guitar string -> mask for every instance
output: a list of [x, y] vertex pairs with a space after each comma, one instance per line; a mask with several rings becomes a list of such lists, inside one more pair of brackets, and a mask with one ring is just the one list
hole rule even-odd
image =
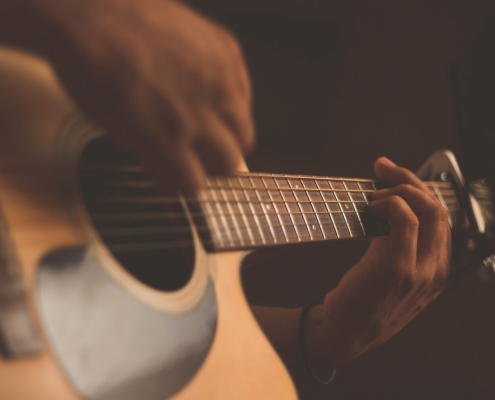
[[[238, 190], [286, 192], [326, 192], [363, 193], [374, 193], [378, 190], [349, 189], [315, 188], [276, 187], [260, 187], [248, 186], [250, 187], [220, 186], [207, 186], [201, 190], [203, 191], [214, 190], [226, 190], [233, 191]], [[107, 180], [88, 181], [87, 186], [102, 186], [122, 188], [154, 188], [157, 186], [151, 181], [146, 181], [127, 179], [107, 179]], [[442, 194], [453, 195], [455, 194], [455, 190], [448, 188], [437, 188]], [[428, 189], [437, 189], [432, 185], [426, 185]], [[193, 198], [186, 200], [194, 200]]]
[[[152, 212], [135, 212], [131, 213], [125, 212], [96, 212], [92, 214], [95, 221], [107, 221], [115, 219], [141, 220], [154, 219], [158, 219], [162, 220], [171, 219], [186, 218], [188, 214], [180, 213]], [[346, 214], [372, 214], [372, 212], [367, 210], [360, 211], [350, 210], [343, 210], [341, 211], [324, 211], [291, 212], [283, 213], [279, 212], [269, 213], [262, 212], [245, 214], [239, 213], [230, 213], [226, 212], [214, 213], [206, 213], [206, 216], [216, 217], [227, 216], [240, 216], [244, 215], [249, 216], [266, 216], [289, 215], [305, 215], [322, 214], [327, 215], [331, 214], [338, 215], [343, 213]], [[205, 213], [188, 213], [194, 218], [200, 218], [205, 216]], [[457, 210], [448, 210], [451, 211], [458, 211]]]
[[[302, 238], [297, 235], [289, 237], [284, 236], [276, 237], [270, 237], [270, 242], [266, 243], [262, 241], [250, 240], [243, 240], [247, 243], [242, 243], [241, 239], [237, 231], [238, 238], [230, 244], [222, 238], [220, 243], [201, 237], [201, 243], [205, 246], [211, 246], [215, 251], [228, 250], [239, 250], [255, 248], [266, 245], [272, 246], [305, 242], [321, 242], [331, 240], [347, 239], [370, 238], [381, 235], [375, 230], [375, 234], [362, 230], [358, 231], [352, 230], [348, 224], [343, 221], [339, 223], [334, 223], [330, 224], [332, 235], [328, 235], [327, 230], [325, 236], [315, 237], [311, 236], [309, 226], [306, 224], [296, 225], [306, 231], [306, 238]], [[172, 242], [128, 243], [107, 244], [108, 248], [117, 254], [158, 250], [164, 250], [173, 248], [188, 247], [194, 246], [194, 241], [174, 241]], [[230, 227], [222, 227], [219, 232], [225, 236]], [[348, 236], [342, 237], [336, 233], [344, 231], [347, 232]], [[202, 226], [206, 231], [210, 231], [210, 227]], [[184, 230], [190, 230], [191, 228], [188, 224]], [[287, 225], [294, 227], [294, 225]]]
[[[103, 239], [119, 236], [120, 237], [127, 235], [133, 236], [140, 235], [152, 235], [172, 233], [181, 233], [190, 231], [191, 227], [188, 225], [169, 227], [135, 228], [101, 228], [98, 232]], [[268, 214], [260, 213], [256, 214], [265, 217], [271, 216], [286, 215], [291, 215], [342, 214], [342, 210], [338, 212], [311, 212]], [[326, 225], [336, 231], [349, 228], [343, 220], [338, 223], [334, 222]], [[240, 238], [241, 232], [227, 222], [227, 226], [222, 226], [219, 233], [223, 234], [230, 230], [235, 231], [236, 235]], [[200, 231], [210, 231], [211, 227], [206, 225], [195, 224], [195, 228]], [[221, 214], [202, 214], [196, 214], [202, 218], [216, 218], [221, 216]], [[111, 219], [115, 218], [120, 221], [127, 218], [122, 217], [127, 214], [117, 213], [119, 214], [113, 214]], [[260, 224], [247, 225], [245, 229], [254, 228], [261, 228]], [[284, 224], [280, 223], [275, 226], [293, 227], [298, 224]], [[357, 213], [361, 214], [370, 212], [343, 211], [345, 213], [352, 214]], [[185, 219], [185, 214], [175, 214], [174, 217]], [[299, 226], [309, 230], [308, 222], [299, 225]], [[156, 220], [156, 213], [149, 213], [148, 217]], [[242, 214], [224, 214], [223, 215], [232, 218], [233, 215], [242, 216]], [[367, 236], [367, 232], [358, 232], [360, 237]], [[271, 222], [267, 220], [267, 224], [261, 224], [265, 227], [269, 226]], [[120, 244], [123, 246], [129, 246], [133, 243]], [[252, 245], [258, 245], [262, 243], [254, 243], [251, 239]], [[321, 222], [317, 225], [323, 230]], [[141, 213], [138, 221], [143, 219]], [[131, 220], [136, 221], [135, 214]], [[99, 218], [94, 218], [96, 223]], [[252, 217], [250, 213], [247, 217]]]
[[[316, 215], [314, 214], [329, 215], [354, 214], [358, 215], [365, 214], [370, 212], [366, 210], [335, 210], [296, 212], [281, 212], [277, 210], [273, 212], [239, 213], [226, 212], [221, 209], [219, 213], [204, 212], [200, 213], [191, 213], [192, 218], [218, 218], [224, 216], [231, 218], [244, 216], [248, 217], [255, 216], [267, 217], [271, 216], [288, 215]], [[183, 219], [187, 216], [182, 213], [165, 213], [156, 211], [154, 212], [128, 212], [106, 213], [102, 212], [98, 213], [93, 213], [93, 219], [96, 222], [110, 222], [115, 220], [140, 221], [152, 219], [158, 219], [162, 220], [173, 219]], [[366, 204], [366, 201], [346, 201], [312, 202], [308, 201], [304, 202], [291, 201], [292, 204], [308, 204], [317, 203], [321, 204], [328, 203], [332, 204], [347, 203], [355, 203]], [[456, 203], [447, 207], [450, 213], [460, 211]], [[195, 226], [199, 229], [208, 229], [208, 226], [200, 226], [199, 224]], [[275, 202], [267, 201], [258, 201], [254, 203], [266, 203], [270, 204]], [[175, 232], [179, 233], [181, 229], [187, 226], [176, 226], [178, 230]], [[218, 203], [214, 201], [203, 202], [201, 203]], [[283, 204], [288, 203], [283, 201], [277, 201]], [[253, 203], [253, 201], [246, 201], [246, 203]], [[230, 226], [226, 229], [233, 229]], [[235, 204], [235, 200], [230, 202]], [[451, 207], [453, 205], [456, 207]]]
[[[332, 189], [316, 188], [278, 187], [264, 187], [260, 188], [253, 185], [252, 187], [244, 187], [241, 183], [240, 187], [230, 186], [227, 187], [220, 185], [215, 186], [211, 185], [204, 190], [221, 190], [228, 189], [232, 195], [235, 190], [244, 191], [249, 190], [256, 193], [262, 190], [267, 191], [269, 195], [271, 190], [280, 194], [284, 192], [305, 191], [332, 192], [335, 197], [337, 197], [335, 192], [346, 192], [348, 196], [352, 199], [351, 193], [359, 193], [364, 197], [366, 193], [372, 193], [377, 190]], [[273, 214], [261, 213], [251, 213], [246, 215], [234, 213], [207, 213], [195, 214], [194, 217], [209, 218], [215, 218], [223, 216], [227, 216], [233, 220], [233, 216], [245, 216], [250, 217], [256, 215], [264, 216], [267, 220], [267, 226], [271, 225], [268, 216], [289, 215], [342, 214], [346, 213], [358, 215], [362, 213], [369, 213], [369, 211], [359, 210], [346, 211], [342, 210], [333, 212], [329, 211], [323, 212], [303, 212], [299, 213], [295, 212], [283, 213], [278, 212]], [[262, 200], [244, 199], [240, 201], [236, 199], [213, 200], [200, 200], [195, 198], [193, 199], [188, 199], [188, 203], [197, 202], [201, 204], [208, 203], [220, 203], [233, 204], [241, 202], [250, 204], [253, 203], [258, 203], [262, 204], [267, 203], [302, 203], [332, 203], [336, 204], [343, 203], [367, 203], [367, 201], [351, 200], [308, 201], [280, 200]], [[322, 178], [287, 175], [282, 176], [278, 175], [246, 173], [238, 176], [249, 177], [259, 177], [266, 176], [272, 178], [282, 178], [309, 179], [314, 183], [315, 180], [327, 181], [346, 181], [367, 183], [365, 182], [375, 183], [377, 182], [372, 180], [345, 178]], [[138, 247], [139, 251], [143, 251], [143, 244], [123, 243], [125, 244], [109, 245], [114, 251], [121, 252], [133, 251]], [[455, 195], [454, 191], [449, 188], [453, 187], [448, 183], [439, 187], [440, 182], [432, 184], [428, 182], [426, 187], [435, 189], [443, 195]], [[161, 248], [180, 247], [193, 245], [193, 242], [175, 242], [166, 243], [150, 244], [144, 247], [151, 248], [156, 248], [156, 244]], [[165, 197], [161, 196], [152, 202], [157, 204], [170, 203], [181, 203], [180, 197]], [[144, 184], [150, 187], [154, 186], [153, 182], [140, 180], [121, 180], [113, 180], [113, 182], [128, 183], [130, 182]], [[348, 223], [341, 222], [336, 224], [332, 219], [332, 227], [336, 232], [339, 226], [350, 230]], [[178, 233], [190, 230], [190, 225], [185, 226], [172, 227], [173, 233]], [[206, 226], [194, 226], [199, 230], [211, 230], [207, 224]], [[113, 200], [120, 200], [127, 199], [130, 197], [118, 196], [114, 196]], [[359, 237], [368, 236], [363, 230], [362, 234], [357, 235], [354, 231], [354, 237]], [[220, 229], [226, 232], [234, 227], [227, 226]], [[251, 247], [260, 245], [251, 240]], [[215, 244], [214, 242], [208, 243], [202, 240], [204, 245]], [[305, 229], [309, 229], [308, 223], [302, 225]], [[135, 227], [130, 229], [135, 233], [138, 232]], [[278, 226], [293, 226], [296, 224], [286, 225], [280, 224]], [[184, 214], [180, 214], [173, 217], [184, 217]], [[117, 213], [119, 220], [123, 213]], [[155, 219], [157, 213], [150, 213]], [[249, 229], [252, 227], [247, 224], [245, 229]], [[259, 223], [255, 225], [256, 228], [260, 229]], [[100, 233], [108, 232], [103, 228]], [[136, 199], [134, 197], [131, 202], [135, 203]], [[301, 241], [300, 237], [293, 242]], [[101, 184], [109, 183], [108, 182], [97, 182]], [[452, 210], [448, 207], [449, 211], [459, 211], [457, 210]], [[157, 234], [155, 230], [150, 234]], [[314, 242], [314, 238], [307, 238]], [[273, 238], [277, 241], [281, 238]], [[285, 243], [289, 242], [286, 237]], [[108, 199], [97, 199], [99, 200], [110, 200]], [[323, 229], [320, 222], [320, 229]], [[142, 228], [139, 232], [143, 232]], [[235, 233], [239, 236], [239, 232]]]
[[[230, 203], [234, 204], [245, 203], [252, 203], [267, 204], [269, 205], [273, 203], [290, 204], [339, 204], [343, 203], [364, 204], [368, 204], [369, 202], [365, 200], [313, 200], [303, 200], [299, 201], [295, 200], [247, 199], [239, 199], [241, 200], [231, 199], [205, 200], [197, 199], [199, 200], [187, 201], [188, 204], [195, 203], [203, 204], [210, 203]], [[106, 197], [95, 198], [88, 202], [90, 204], [102, 203], [136, 205], [157, 205], [180, 204], [180, 198], [171, 198], [169, 201], [167, 198], [159, 197], [124, 196], [110, 196]], [[458, 204], [455, 198], [450, 199], [445, 199], [445, 202], [449, 204]]]

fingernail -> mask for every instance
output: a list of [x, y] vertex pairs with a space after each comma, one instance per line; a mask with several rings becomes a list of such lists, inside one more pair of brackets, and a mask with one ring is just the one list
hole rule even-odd
[[390, 166], [396, 166], [396, 164], [386, 157], [381, 157], [380, 159], [382, 163], [387, 165]]

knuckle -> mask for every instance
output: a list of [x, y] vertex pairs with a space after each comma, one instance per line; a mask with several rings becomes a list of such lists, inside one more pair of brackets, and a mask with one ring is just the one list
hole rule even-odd
[[449, 213], [447, 209], [442, 205], [439, 203], [433, 208], [432, 212], [432, 216], [437, 223], [443, 224], [448, 223], [449, 219]]
[[432, 280], [433, 285], [437, 288], [442, 288], [446, 285], [448, 281], [449, 275], [448, 271], [443, 269], [437, 269], [434, 276]]
[[404, 215], [402, 222], [403, 225], [411, 230], [418, 230], [419, 226], [419, 220], [415, 214], [411, 212]]
[[443, 288], [447, 285], [450, 279], [451, 275], [453, 269], [451, 263], [448, 261], [444, 262], [440, 262], [437, 267], [434, 274], [433, 281], [436, 287]]
[[407, 183], [402, 183], [396, 187], [398, 192], [401, 193], [405, 193], [410, 192], [413, 188], [413, 186]]
[[407, 204], [404, 199], [396, 195], [390, 196], [390, 203], [391, 211], [397, 216], [397, 220], [403, 225], [411, 229], [417, 229], [419, 226], [419, 221], [417, 217]]
[[422, 295], [428, 291], [428, 289], [431, 285], [432, 280], [430, 275], [426, 273], [422, 272], [423, 273], [418, 273], [416, 278], [415, 281], [415, 289], [416, 293]]
[[407, 182], [410, 182], [416, 179], [416, 175], [411, 171], [405, 168], [400, 167], [399, 169], [402, 179]]
[[417, 284], [417, 279], [415, 275], [411, 273], [406, 273], [408, 274], [403, 274], [400, 278], [398, 285], [402, 295], [404, 296], [408, 294], [413, 291]]
[[401, 197], [396, 194], [394, 194], [390, 196], [390, 206], [393, 210], [394, 211], [399, 212], [403, 212], [407, 207], [406, 203], [405, 202]]

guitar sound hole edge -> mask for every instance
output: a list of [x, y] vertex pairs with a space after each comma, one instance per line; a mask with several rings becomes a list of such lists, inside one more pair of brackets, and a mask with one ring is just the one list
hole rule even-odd
[[195, 260], [195, 250], [192, 232], [184, 209], [178, 198], [176, 202], [161, 202], [155, 187], [147, 178], [143, 169], [132, 156], [111, 143], [105, 137], [92, 140], [84, 150], [80, 159], [79, 168], [80, 185], [84, 203], [92, 223], [100, 239], [120, 265], [136, 279], [149, 287], [162, 292], [171, 292], [179, 290], [187, 284], [193, 275]]

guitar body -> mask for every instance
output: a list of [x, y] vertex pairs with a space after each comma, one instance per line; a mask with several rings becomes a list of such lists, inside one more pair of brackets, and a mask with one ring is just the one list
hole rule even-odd
[[0, 47], [0, 208], [3, 215], [0, 228], [10, 244], [11, 268], [17, 267], [25, 289], [27, 318], [41, 345], [37, 355], [0, 359], [0, 399], [141, 399], [293, 399], [297, 397], [288, 373], [257, 324], [243, 295], [239, 270], [244, 252], [209, 254], [205, 252], [193, 227], [194, 249], [194, 268], [190, 279], [181, 289], [168, 292], [156, 290], [140, 282], [120, 266], [96, 234], [80, 196], [77, 177], [78, 163], [84, 148], [99, 133], [75, 117], [75, 108], [57, 82], [49, 66], [39, 59]]

